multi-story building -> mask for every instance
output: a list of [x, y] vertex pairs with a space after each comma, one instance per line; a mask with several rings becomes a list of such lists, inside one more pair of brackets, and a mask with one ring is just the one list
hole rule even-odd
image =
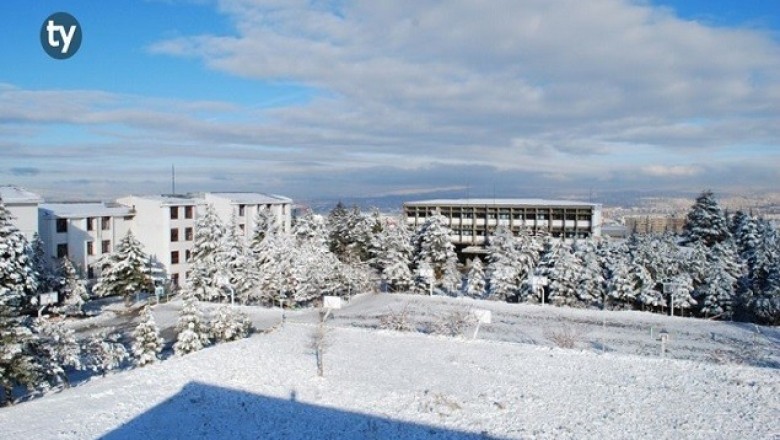
[[134, 212], [128, 207], [114, 203], [88, 202], [86, 203], [46, 203], [39, 206], [38, 213], [38, 228], [47, 254], [54, 264], [58, 259], [67, 257], [82, 271], [88, 279], [93, 279], [100, 274], [96, 264], [103, 255], [113, 252], [116, 246], [133, 226]]
[[601, 236], [601, 205], [583, 202], [533, 199], [440, 199], [422, 201], [408, 202], [404, 204], [404, 215], [408, 226], [417, 227], [423, 224], [428, 217], [438, 212], [448, 219], [448, 225], [454, 234], [449, 238], [460, 252], [463, 248], [484, 245], [488, 236], [492, 234], [498, 226], [505, 226], [515, 233], [525, 229], [536, 232], [543, 231], [554, 237], [568, 239]]
[[292, 200], [283, 196], [254, 193], [243, 193], [234, 192], [230, 193], [205, 193], [203, 197], [206, 204], [212, 205], [223, 222], [227, 224], [235, 217], [239, 231], [248, 240], [255, 228], [255, 216], [259, 210], [265, 209], [271, 212], [276, 218], [276, 222], [282, 232], [289, 233], [291, 229], [292, 209]]
[[153, 258], [154, 264], [165, 271], [174, 286], [179, 286], [184, 282], [189, 266], [189, 262], [193, 245], [195, 226], [196, 221], [204, 203], [202, 199], [185, 195], [157, 195], [152, 196], [131, 196], [120, 198], [118, 202], [130, 208], [135, 214], [133, 225], [133, 233], [142, 244], [145, 252]]
[[38, 206], [44, 201], [40, 196], [16, 186], [4, 185], [0, 187], [0, 197], [13, 218], [11, 220], [12, 224], [25, 235], [28, 240], [32, 240], [34, 235], [38, 232]]

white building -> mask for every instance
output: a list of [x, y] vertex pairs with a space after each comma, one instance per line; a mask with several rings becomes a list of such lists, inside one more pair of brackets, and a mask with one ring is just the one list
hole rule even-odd
[[542, 231], [556, 238], [571, 239], [601, 236], [601, 204], [572, 201], [532, 199], [440, 199], [410, 202], [404, 203], [404, 215], [408, 226], [416, 228], [422, 225], [430, 215], [437, 211], [449, 220], [447, 224], [454, 234], [449, 238], [459, 249], [483, 246], [498, 226], [506, 227], [516, 234], [523, 229], [538, 232]]
[[0, 186], [0, 197], [8, 210], [13, 217], [11, 220], [12, 224], [23, 233], [28, 240], [32, 240], [33, 236], [38, 232], [38, 206], [44, 201], [40, 196], [16, 186]]
[[131, 196], [120, 198], [118, 202], [130, 208], [135, 214], [133, 226], [133, 232], [137, 239], [142, 243], [144, 252], [150, 255], [158, 266], [164, 268], [174, 286], [181, 286], [186, 278], [193, 244], [195, 224], [204, 203], [203, 199], [186, 196], [170, 195], [158, 196]]
[[258, 211], [262, 209], [269, 210], [276, 218], [277, 225], [281, 227], [282, 232], [289, 233], [291, 229], [292, 209], [292, 200], [282, 196], [257, 193], [204, 193], [204, 202], [213, 206], [224, 224], [228, 224], [233, 216], [235, 216], [239, 230], [246, 239], [250, 239], [255, 227], [255, 217]]
[[90, 279], [94, 279], [99, 273], [99, 268], [94, 265], [103, 255], [113, 252], [116, 246], [133, 226], [134, 214], [130, 208], [114, 203], [90, 202], [88, 203], [49, 203], [40, 205], [38, 209], [38, 229], [47, 254], [55, 265], [58, 259], [67, 257]]

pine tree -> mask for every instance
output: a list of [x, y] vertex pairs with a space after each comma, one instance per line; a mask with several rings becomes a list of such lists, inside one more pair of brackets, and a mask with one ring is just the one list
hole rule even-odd
[[686, 272], [682, 272], [670, 278], [670, 282], [676, 287], [672, 293], [671, 291], [671, 304], [673, 309], [682, 311], [680, 313], [682, 317], [683, 310], [690, 310], [698, 304], [693, 296], [694, 290], [694, 282], [692, 277]]
[[190, 271], [184, 290], [194, 293], [200, 300], [215, 300], [225, 295], [218, 284], [219, 272], [218, 256], [225, 231], [224, 227], [212, 205], [207, 205], [204, 214], [198, 218], [195, 227], [195, 233], [190, 262]]
[[61, 385], [69, 386], [66, 369], [70, 368], [75, 369], [81, 369], [81, 352], [80, 347], [75, 338], [74, 332], [61, 322], [54, 322], [45, 317], [33, 319], [32, 331], [35, 336], [34, 340], [28, 348], [33, 356], [41, 380], [38, 385], [46, 388]]
[[579, 301], [584, 305], [600, 304], [606, 292], [606, 281], [604, 277], [604, 269], [597, 253], [596, 244], [591, 240], [583, 240], [576, 243], [574, 247], [574, 254], [578, 261], [581, 269], [576, 295]]
[[694, 295], [701, 306], [700, 313], [705, 317], [717, 317], [725, 319], [731, 318], [733, 311], [736, 279], [731, 275], [723, 264], [719, 264], [715, 262], [708, 267], [706, 278], [704, 282], [694, 291]]
[[36, 360], [30, 349], [35, 342], [36, 337], [30, 329], [30, 320], [22, 317], [23, 311], [31, 305], [37, 289], [36, 274], [29, 257], [30, 253], [25, 237], [11, 223], [12, 216], [0, 198], [0, 383], [3, 392], [0, 401], [4, 406], [13, 402], [13, 389], [18, 386], [24, 386], [30, 389], [36, 386], [41, 379]]
[[470, 264], [469, 271], [467, 276], [466, 295], [475, 298], [484, 298], [486, 295], [486, 281], [483, 266], [481, 260], [477, 257], [475, 257]]
[[279, 227], [277, 218], [269, 209], [263, 208], [259, 208], [254, 218], [254, 227], [251, 242], [251, 248], [254, 250], [259, 248], [266, 237], [277, 234], [279, 231]]
[[176, 326], [177, 336], [177, 340], [173, 347], [176, 355], [183, 355], [200, 350], [210, 344], [210, 335], [208, 327], [203, 318], [203, 313], [199, 310], [198, 300], [192, 293], [188, 293], [184, 300], [184, 304], [179, 316]]
[[[447, 218], [437, 213], [429, 217], [414, 236], [413, 241], [415, 261], [418, 267], [422, 262], [426, 262], [434, 271], [434, 280], [440, 285], [445, 282], [449, 285], [452, 281], [452, 274], [456, 273], [457, 257], [454, 250], [454, 246], [450, 240], [452, 233], [450, 229], [446, 226]], [[449, 275], [445, 281], [444, 277], [445, 273]]]
[[431, 292], [431, 288], [435, 281], [435, 273], [433, 268], [426, 260], [422, 260], [417, 265], [415, 273], [415, 284], [414, 288], [417, 293], [428, 294]]
[[558, 248], [557, 256], [552, 265], [544, 274], [549, 279], [549, 299], [550, 303], [561, 306], [562, 305], [572, 306], [578, 304], [578, 295], [580, 288], [580, 275], [583, 270], [580, 262], [574, 255], [569, 245], [562, 243]]
[[327, 220], [327, 225], [329, 232], [329, 248], [337, 257], [341, 259], [346, 255], [349, 244], [349, 212], [340, 200], [329, 214]]
[[44, 243], [36, 232], [30, 245], [31, 251], [30, 259], [33, 269], [37, 275], [38, 289], [39, 293], [49, 292], [58, 288], [61, 282], [56, 271], [52, 269], [49, 259], [46, 255]]
[[141, 367], [155, 362], [161, 358], [159, 356], [162, 350], [164, 341], [160, 336], [159, 330], [152, 315], [151, 308], [147, 305], [144, 309], [141, 321], [133, 333], [133, 338], [132, 351], [136, 365]]
[[62, 315], [71, 316], [79, 316], [84, 314], [82, 309], [87, 297], [87, 291], [83, 281], [79, 276], [72, 262], [67, 258], [63, 258], [60, 265], [60, 285], [58, 289], [62, 305], [56, 308], [56, 312]]
[[218, 268], [216, 286], [220, 288], [223, 300], [230, 300], [231, 290], [238, 300], [246, 304], [253, 296], [259, 282], [255, 271], [251, 270], [252, 263], [249, 250], [244, 241], [237, 233], [238, 228], [236, 219], [234, 215], [225, 230], [216, 257], [216, 264]]
[[229, 342], [247, 337], [251, 330], [251, 323], [246, 315], [237, 311], [233, 307], [223, 306], [218, 309], [214, 320], [210, 323], [211, 338], [217, 343]]
[[85, 369], [105, 376], [110, 371], [120, 368], [125, 361], [129, 358], [129, 354], [125, 346], [119, 341], [120, 337], [118, 334], [114, 333], [101, 332], [81, 342], [82, 364]]
[[382, 279], [391, 291], [408, 291], [413, 286], [414, 280], [410, 267], [413, 248], [408, 230], [402, 226], [396, 225], [388, 225], [375, 235], [372, 242], [372, 247], [374, 255], [373, 266], [380, 270]]
[[696, 242], [701, 242], [708, 247], [726, 240], [730, 238], [727, 218], [715, 199], [712, 191], [704, 191], [698, 198], [688, 214], [687, 219], [683, 232], [683, 244], [690, 244]]
[[151, 291], [153, 287], [148, 268], [150, 259], [143, 251], [141, 243], [133, 235], [129, 230], [127, 234], [119, 243], [115, 251], [107, 256], [101, 263], [101, 277], [92, 289], [97, 296], [119, 295], [123, 296], [126, 304], [131, 303], [135, 293], [141, 291]]

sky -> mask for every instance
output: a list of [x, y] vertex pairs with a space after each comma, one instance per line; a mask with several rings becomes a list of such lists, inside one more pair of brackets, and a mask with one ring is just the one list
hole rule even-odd
[[[695, 193], [705, 188], [736, 194], [776, 191], [780, 182], [780, 2], [772, 0], [493, 0], [408, 1], [284, 0], [187, 0], [39, 1], [7, 0], [0, 3], [5, 35], [0, 45], [0, 184], [17, 184], [51, 198], [106, 199], [128, 194], [170, 193], [172, 165], [176, 169], [176, 191], [252, 191], [277, 193], [300, 199], [397, 195], [417, 199], [441, 192], [503, 197], [560, 194], [581, 197], [611, 191]], [[73, 15], [82, 26], [83, 43], [72, 59], [54, 60], [43, 51], [38, 34], [45, 19], [59, 10]]]

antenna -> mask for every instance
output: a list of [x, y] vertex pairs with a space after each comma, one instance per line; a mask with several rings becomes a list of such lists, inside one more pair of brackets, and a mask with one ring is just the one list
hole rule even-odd
[[175, 167], [172, 163], [171, 170], [171, 176], [172, 182], [171, 180], [172, 186], [172, 194], [176, 195], [175, 180]]

